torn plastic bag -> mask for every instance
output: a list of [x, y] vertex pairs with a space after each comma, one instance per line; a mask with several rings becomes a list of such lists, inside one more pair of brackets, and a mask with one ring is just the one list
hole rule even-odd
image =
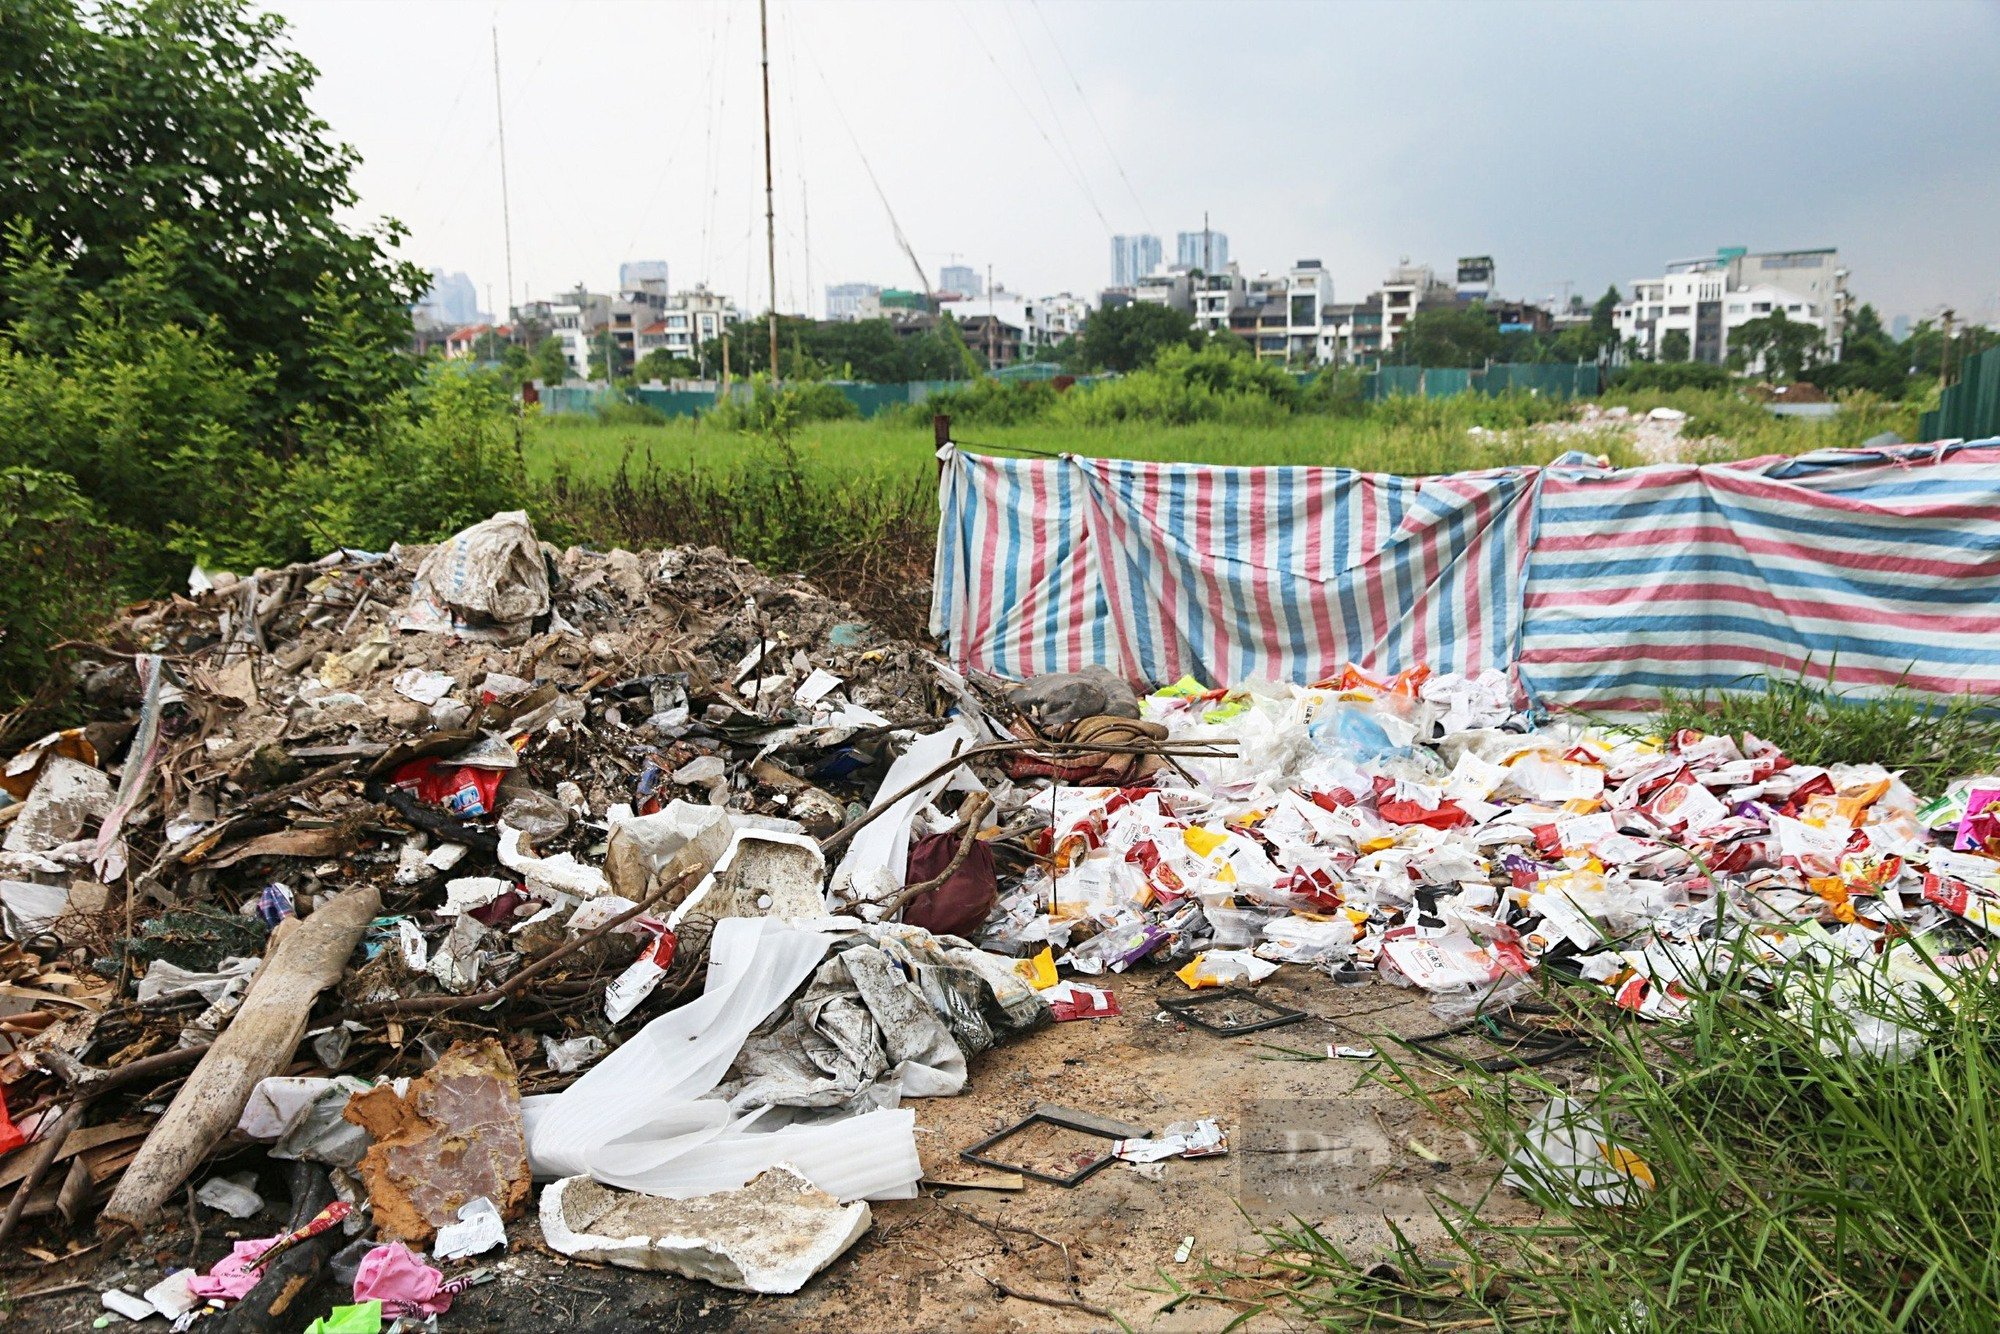
[[462, 638], [505, 639], [526, 631], [529, 622], [551, 611], [548, 570], [526, 511], [500, 512], [452, 536], [432, 550], [417, 570], [410, 603], [397, 624], [403, 629], [457, 634]]
[[589, 1175], [603, 1183], [680, 1198], [741, 1186], [780, 1161], [792, 1163], [821, 1189], [842, 1199], [912, 1197], [922, 1170], [914, 1145], [912, 1113], [882, 1110], [830, 1123], [756, 1128], [764, 1113], [734, 1119], [724, 1102], [703, 1098], [720, 1082], [751, 1032], [814, 971], [833, 939], [821, 931], [791, 927], [770, 918], [728, 918], [719, 922], [711, 939], [707, 984], [702, 996], [652, 1021], [560, 1094], [523, 1098], [532, 1162], [537, 1176]]
[[1554, 1097], [1523, 1129], [1521, 1142], [1501, 1178], [1506, 1184], [1571, 1205], [1614, 1205], [1635, 1203], [1642, 1191], [1654, 1189], [1655, 1183], [1650, 1167], [1637, 1153], [1617, 1143], [1607, 1134], [1600, 1119], [1574, 1098]]
[[[884, 902], [903, 888], [912, 825], [918, 811], [948, 787], [976, 791], [985, 789], [962, 765], [927, 781], [923, 786], [894, 802], [853, 837], [829, 887], [834, 902], [847, 906]], [[892, 796], [932, 773], [977, 740], [962, 724], [958, 722], [916, 740], [889, 769], [878, 791]]]
[[115, 800], [109, 778], [100, 770], [58, 753], [41, 764], [39, 777], [6, 831], [3, 850], [10, 852], [48, 852], [77, 839], [90, 820], [105, 818]]

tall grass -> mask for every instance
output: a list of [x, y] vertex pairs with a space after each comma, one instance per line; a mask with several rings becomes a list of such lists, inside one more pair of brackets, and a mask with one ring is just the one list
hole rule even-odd
[[1745, 678], [1740, 689], [1711, 692], [1662, 691], [1662, 704], [1655, 726], [1668, 731], [1686, 727], [1740, 736], [1745, 730], [1775, 744], [1801, 765], [1879, 763], [1904, 770], [1906, 782], [1920, 794], [1936, 794], [1951, 777], [1989, 771], [2000, 757], [2000, 700], [1967, 694], [1942, 700], [1899, 687], [1872, 699], [1833, 690], [1831, 671], [1824, 685], [1803, 676], [1759, 675]]
[[[1202, 1286], [1227, 1291], [1240, 1321], [1268, 1312], [1325, 1329], [1504, 1329], [1804, 1334], [1808, 1331], [1959, 1331], [2000, 1329], [2000, 1133], [2000, 981], [1982, 971], [1933, 978], [1939, 994], [1874, 995], [1867, 1007], [1923, 1035], [1923, 1045], [1902, 1063], [1849, 1054], [1856, 1032], [1834, 974], [1799, 974], [1773, 1003], [1750, 1002], [1721, 987], [1700, 995], [1686, 1024], [1658, 1028], [1601, 1007], [1570, 1009], [1567, 1024], [1595, 1044], [1594, 1082], [1576, 1086], [1532, 1070], [1501, 1076], [1462, 1075], [1445, 1088], [1390, 1059], [1387, 1067], [1439, 1115], [1458, 1120], [1497, 1161], [1513, 1161], [1545, 1216], [1531, 1224], [1487, 1224], [1476, 1207], [1435, 1200], [1444, 1241], [1426, 1248], [1398, 1230], [1390, 1256], [1354, 1254], [1304, 1218], [1267, 1232], [1268, 1254], [1211, 1272]], [[1635, 1155], [1657, 1184], [1627, 1189], [1617, 1203], [1573, 1204], [1570, 1175], [1526, 1145], [1522, 1127], [1551, 1097], [1583, 1097], [1619, 1153]]]
[[549, 535], [557, 539], [637, 547], [716, 546], [769, 570], [803, 574], [890, 633], [915, 639], [925, 633], [937, 511], [935, 484], [892, 475], [849, 475], [809, 468], [794, 445], [782, 437], [749, 443], [736, 454], [730, 471], [664, 466], [656, 460], [625, 457], [610, 476], [581, 481], [559, 468], [543, 483], [541, 509]]

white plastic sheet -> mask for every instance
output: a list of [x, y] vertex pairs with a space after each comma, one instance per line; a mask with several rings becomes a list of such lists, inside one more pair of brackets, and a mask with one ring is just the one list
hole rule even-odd
[[744, 1185], [766, 1168], [788, 1161], [823, 1190], [842, 1198], [909, 1198], [921, 1173], [910, 1111], [880, 1111], [836, 1121], [759, 1129], [760, 1113], [737, 1118], [722, 1101], [704, 1098], [722, 1079], [749, 1034], [807, 978], [831, 946], [829, 934], [764, 918], [725, 918], [716, 925], [703, 996], [655, 1020], [560, 1094], [522, 1099], [532, 1168], [541, 1177], [589, 1175], [604, 1183], [680, 1199]]

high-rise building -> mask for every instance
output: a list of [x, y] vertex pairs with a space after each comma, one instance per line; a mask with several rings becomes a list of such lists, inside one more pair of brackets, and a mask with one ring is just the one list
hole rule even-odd
[[831, 321], [851, 321], [863, 318], [861, 308], [866, 298], [878, 296], [882, 290], [879, 285], [861, 282], [835, 283], [825, 287], [826, 318]]
[[1151, 235], [1140, 234], [1136, 235], [1115, 235], [1112, 239], [1112, 288], [1130, 288], [1136, 286], [1139, 279], [1152, 273], [1160, 266], [1163, 252], [1160, 238]]
[[647, 260], [622, 262], [619, 269], [619, 289], [624, 290], [653, 290], [664, 294], [668, 288], [668, 263], [663, 260]]
[[1212, 230], [1181, 231], [1177, 235], [1177, 266], [1191, 270], [1199, 269], [1204, 273], [1221, 273], [1229, 265], [1229, 243], [1227, 234]]
[[432, 270], [430, 288], [416, 306], [416, 312], [439, 324], [460, 325], [491, 320], [479, 310], [476, 291], [470, 278], [463, 272], [446, 275], [440, 270]]
[[979, 273], [975, 268], [965, 265], [947, 265], [939, 270], [938, 292], [967, 297], [977, 297], [983, 295], [983, 286]]

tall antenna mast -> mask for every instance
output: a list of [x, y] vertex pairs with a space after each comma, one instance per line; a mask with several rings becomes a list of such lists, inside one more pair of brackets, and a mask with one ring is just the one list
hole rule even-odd
[[511, 231], [500, 70], [500, 64], [496, 21], [492, 28], [493, 68], [494, 72], [496, 121], [499, 153], [507, 307], [501, 318], [511, 324], [513, 317], [513, 302], [514, 290], [511, 253]]
[[770, 301], [768, 320], [771, 373], [775, 384], [778, 377], [778, 325], [776, 308], [775, 235], [767, 14], [767, 0], [759, 0], [764, 132], [764, 152], [766, 177], [767, 261]]

